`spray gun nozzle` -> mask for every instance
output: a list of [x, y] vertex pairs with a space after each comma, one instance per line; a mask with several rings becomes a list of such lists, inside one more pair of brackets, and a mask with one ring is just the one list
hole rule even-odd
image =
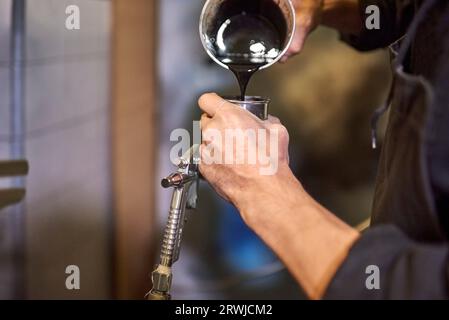
[[167, 188], [174, 186], [181, 186], [188, 182], [193, 181], [197, 176], [193, 174], [189, 175], [190, 174], [184, 174], [176, 172], [161, 180], [161, 183], [162, 187]]
[[172, 186], [177, 186], [182, 184], [184, 180], [184, 178], [182, 174], [180, 173], [174, 173], [162, 179], [161, 182], [162, 187], [167, 188], [168, 188]]

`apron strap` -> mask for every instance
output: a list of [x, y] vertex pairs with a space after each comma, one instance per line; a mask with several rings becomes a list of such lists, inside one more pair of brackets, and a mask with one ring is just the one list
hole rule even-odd
[[[400, 48], [397, 56], [394, 63], [394, 67], [395, 71], [402, 70], [404, 61], [407, 54], [412, 44], [412, 41], [417, 32], [417, 30], [421, 23], [427, 15], [430, 9], [436, 4], [438, 0], [426, 0], [417, 13], [410, 25], [406, 33], [403, 38], [403, 42]], [[372, 148], [376, 150], [377, 144], [377, 135], [378, 121], [389, 108], [391, 104], [393, 98], [395, 85], [396, 81], [396, 75], [394, 75], [392, 84], [389, 91], [388, 97], [385, 103], [383, 104], [375, 110], [371, 118], [371, 140]]]
[[378, 123], [380, 119], [387, 110], [388, 110], [392, 100], [394, 91], [395, 84], [395, 80], [393, 80], [393, 82], [391, 86], [390, 87], [387, 99], [381, 106], [376, 109], [371, 117], [371, 123], [370, 121], [371, 131], [371, 141], [372, 149], [376, 149], [377, 147], [377, 133]]

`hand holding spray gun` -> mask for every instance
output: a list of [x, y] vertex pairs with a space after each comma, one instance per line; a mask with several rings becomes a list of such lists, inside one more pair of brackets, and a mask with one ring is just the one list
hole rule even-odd
[[[156, 268], [151, 275], [153, 286], [148, 295], [148, 299], [153, 300], [169, 300], [172, 277], [172, 265], [178, 260], [184, 226], [187, 219], [186, 214], [186, 209], [195, 209], [198, 200], [199, 174], [198, 167], [200, 159], [199, 149], [199, 145], [195, 144], [179, 159], [176, 172], [172, 173], [161, 181], [161, 185], [165, 188], [174, 187], [166, 226], [163, 234], [163, 238], [160, 253], [160, 261]], [[263, 120], [268, 119], [268, 110], [269, 100], [258, 97], [247, 97], [245, 101], [241, 101], [230, 99], [228, 101], [241, 107], [247, 110]]]

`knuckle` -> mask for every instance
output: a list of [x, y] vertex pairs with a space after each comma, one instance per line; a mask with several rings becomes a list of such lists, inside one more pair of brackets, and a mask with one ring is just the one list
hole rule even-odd
[[207, 100], [208, 94], [206, 93], [207, 94], [203, 94], [199, 97], [198, 102], [199, 105], [203, 105], [205, 104]]
[[300, 17], [298, 20], [298, 27], [308, 30], [314, 25], [314, 18], [312, 14], [305, 14], [301, 16]]
[[277, 131], [280, 133], [281, 133], [286, 130], [285, 126], [284, 126], [280, 123], [272, 123], [270, 127], [270, 129]]
[[203, 113], [200, 119], [200, 126], [201, 130], [204, 130], [205, 129], [207, 125], [211, 120], [207, 115], [208, 114]]
[[198, 102], [204, 104], [210, 104], [214, 102], [215, 101], [214, 97], [217, 95], [213, 92], [207, 92], [205, 93], [204, 93], [199, 97]]
[[275, 116], [269, 115], [269, 118], [268, 119], [270, 123], [275, 124], [280, 124], [281, 122], [279, 118]]
[[199, 170], [202, 176], [206, 179], [208, 178], [208, 174], [207, 165], [203, 163], [203, 162], [202, 160], [199, 164]]
[[210, 136], [211, 136], [213, 132], [209, 126], [208, 125], [204, 125], [201, 130], [202, 134], [202, 138], [203, 142], [208, 141], [210, 140]]
[[290, 55], [294, 55], [298, 54], [301, 50], [301, 43], [298, 41], [292, 43], [289, 49], [289, 53]]
[[281, 137], [284, 141], [288, 142], [289, 140], [289, 134], [286, 128], [285, 127], [281, 127], [284, 128], [281, 131]]
[[289, 138], [289, 134], [287, 129], [286, 128], [286, 127], [279, 123], [276, 123], [272, 125], [271, 129], [276, 130], [278, 134], [281, 141], [287, 141], [288, 143]]
[[211, 132], [211, 123], [201, 123], [201, 131], [204, 137], [205, 136], [206, 136], [210, 134]]
[[201, 160], [199, 164], [199, 168], [201, 173], [206, 173], [208, 165], [208, 156], [205, 152], [201, 152], [200, 157]]

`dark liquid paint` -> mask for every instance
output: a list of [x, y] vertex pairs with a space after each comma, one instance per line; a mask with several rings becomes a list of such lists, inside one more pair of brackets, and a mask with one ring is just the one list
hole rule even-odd
[[217, 12], [216, 23], [213, 34], [214, 35], [213, 44], [215, 55], [222, 63], [228, 66], [235, 76], [239, 84], [241, 100], [245, 100], [246, 89], [251, 78], [261, 67], [273, 61], [280, 53], [284, 44], [283, 42], [286, 37], [286, 23], [280, 9], [273, 0], [228, 0], [223, 3]]
[[244, 65], [246, 64], [227, 64], [230, 70], [232, 71], [236, 78], [238, 82], [240, 90], [240, 100], [243, 101], [245, 100], [246, 90], [249, 81], [254, 74], [254, 73], [258, 71], [260, 67], [259, 65], [250, 64]]

